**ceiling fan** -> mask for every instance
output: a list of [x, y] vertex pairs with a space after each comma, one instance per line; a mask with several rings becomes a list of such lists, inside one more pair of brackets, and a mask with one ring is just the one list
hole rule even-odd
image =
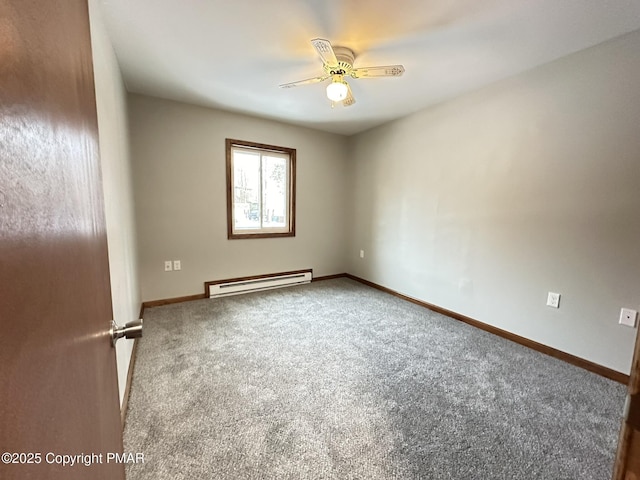
[[310, 84], [319, 83], [331, 78], [331, 82], [326, 89], [327, 97], [333, 102], [342, 102], [344, 106], [354, 105], [355, 101], [349, 84], [345, 81], [345, 77], [359, 78], [376, 77], [393, 77], [401, 76], [405, 71], [403, 65], [395, 65], [353, 68], [355, 53], [347, 47], [332, 46], [328, 40], [317, 38], [310, 41], [318, 53], [323, 63], [324, 74], [313, 78], [280, 85], [281, 88], [288, 88]]

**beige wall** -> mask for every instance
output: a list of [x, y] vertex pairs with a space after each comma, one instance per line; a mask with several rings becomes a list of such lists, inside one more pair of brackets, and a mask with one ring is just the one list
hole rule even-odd
[[[140, 298], [136, 260], [135, 226], [128, 143], [126, 92], [114, 52], [103, 23], [98, 1], [90, 0], [89, 5], [94, 68], [100, 151], [102, 170], [112, 296], [113, 314], [117, 323], [122, 324], [138, 318], [140, 307]], [[122, 339], [117, 344], [117, 361], [120, 401], [122, 406], [133, 341]]]
[[[144, 301], [204, 293], [204, 281], [306, 268], [313, 268], [315, 276], [345, 272], [346, 215], [345, 206], [347, 202], [345, 137], [257, 118], [138, 95], [129, 95], [129, 111], [134, 177], [142, 297]], [[293, 148], [297, 149], [297, 166], [296, 237], [290, 238], [227, 240], [226, 216], [225, 137]], [[182, 271], [163, 272], [164, 260], [182, 260]]]
[[[623, 37], [441, 105], [359, 135], [352, 139], [350, 183], [353, 189], [352, 240], [348, 254], [349, 272], [407, 294], [628, 374], [636, 330], [617, 324], [620, 307], [640, 309], [640, 31]], [[556, 310], [545, 306], [547, 291], [562, 293], [561, 308]], [[361, 248], [367, 253], [363, 260], [357, 256]]]

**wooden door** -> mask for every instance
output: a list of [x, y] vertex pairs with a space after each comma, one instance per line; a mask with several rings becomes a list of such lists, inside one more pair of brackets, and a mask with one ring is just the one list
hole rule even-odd
[[620, 435], [614, 474], [614, 480], [640, 480], [640, 334], [637, 334], [635, 350], [632, 365], [630, 382], [628, 389], [627, 410], [626, 417], [623, 423]]
[[[119, 412], [115, 352], [110, 343], [111, 302], [92, 63], [87, 2], [83, 0], [0, 0], [0, 456], [1, 479], [124, 479], [124, 465], [107, 460], [106, 453], [122, 453], [122, 435]], [[91, 465], [67, 466], [60, 463], [73, 457]]]

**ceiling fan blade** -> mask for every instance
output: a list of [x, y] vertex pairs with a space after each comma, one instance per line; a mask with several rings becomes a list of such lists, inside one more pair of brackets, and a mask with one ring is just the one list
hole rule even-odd
[[352, 70], [351, 75], [354, 78], [379, 77], [400, 76], [406, 71], [402, 65], [391, 65], [387, 66], [363, 67]]
[[328, 40], [317, 38], [310, 41], [320, 56], [324, 64], [328, 65], [330, 67], [334, 67], [338, 66], [338, 61], [335, 54], [330, 42]]
[[324, 76], [320, 76], [304, 80], [288, 83], [279, 85], [280, 88], [290, 88], [298, 86], [310, 84], [319, 83], [329, 78], [330, 76], [331, 75], [326, 75]]
[[351, 89], [348, 83], [346, 81], [348, 90], [347, 96], [342, 102], [345, 107], [353, 105], [356, 101], [354, 97], [353, 96]]

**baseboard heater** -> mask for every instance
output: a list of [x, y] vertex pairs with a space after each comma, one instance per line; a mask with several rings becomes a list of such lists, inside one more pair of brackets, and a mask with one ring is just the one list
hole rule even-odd
[[209, 298], [215, 298], [225, 296], [235, 295], [257, 291], [267, 290], [308, 283], [312, 281], [312, 269], [263, 275], [207, 282], [205, 284], [205, 289], [208, 294]]

